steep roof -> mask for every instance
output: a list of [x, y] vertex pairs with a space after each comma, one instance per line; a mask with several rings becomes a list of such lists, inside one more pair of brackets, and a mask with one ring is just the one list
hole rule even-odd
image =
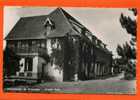
[[72, 35], [79, 35], [72, 27], [64, 14], [61, 8], [57, 8], [57, 9], [53, 11], [53, 12], [48, 15], [35, 16], [27, 17], [21, 17], [19, 21], [18, 21], [14, 27], [10, 32], [5, 39], [8, 40], [12, 40], [29, 39], [41, 39], [46, 38], [45, 34], [46, 32], [46, 28], [44, 27], [44, 23], [47, 18], [49, 17], [55, 24], [55, 29], [51, 31], [51, 33], [46, 37], [61, 37], [66, 35], [66, 33], [70, 33]]
[[[42, 39], [58, 37], [64, 37], [68, 32], [71, 35], [81, 36], [81, 32], [76, 31], [70, 21], [71, 20], [76, 23], [80, 27], [85, 29], [89, 35], [94, 37], [98, 40], [96, 36], [95, 36], [83, 25], [74, 18], [64, 10], [61, 8], [57, 8], [57, 9], [50, 13], [51, 14], [45, 15], [36, 16], [26, 17], [21, 17], [19, 21], [18, 21], [14, 27], [9, 33], [5, 39], [6, 40], [17, 40], [34, 39]], [[55, 27], [46, 37], [46, 27], [44, 26], [44, 22], [52, 20], [55, 25]], [[48, 23], [52, 24], [51, 22]]]

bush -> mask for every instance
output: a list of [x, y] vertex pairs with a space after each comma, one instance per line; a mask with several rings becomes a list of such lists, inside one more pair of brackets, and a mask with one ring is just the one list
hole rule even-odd
[[131, 73], [129, 73], [125, 72], [124, 77], [124, 79], [129, 80], [131, 80], [135, 78], [135, 76]]

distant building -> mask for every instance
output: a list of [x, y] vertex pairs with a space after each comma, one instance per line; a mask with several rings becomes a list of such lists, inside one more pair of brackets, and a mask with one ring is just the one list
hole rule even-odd
[[52, 12], [48, 15], [35, 16], [29, 17], [21, 17], [20, 19], [5, 39], [7, 43], [7, 47], [14, 51], [20, 58], [19, 65], [19, 70], [15, 72], [15, 74], [10, 76], [14, 76], [20, 78], [40, 80], [40, 79], [44, 80], [63, 81], [82, 80], [100, 78], [110, 74], [111, 73], [112, 57], [112, 53], [107, 49], [105, 44], [91, 33], [86, 27], [81, 24], [75, 19], [65, 11], [61, 8], [58, 8]]

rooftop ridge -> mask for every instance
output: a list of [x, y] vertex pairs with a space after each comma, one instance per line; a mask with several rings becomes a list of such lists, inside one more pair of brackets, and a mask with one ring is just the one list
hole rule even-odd
[[[53, 13], [57, 13], [62, 14], [60, 16], [64, 17], [61, 19], [66, 20], [63, 22], [67, 23], [67, 24], [69, 28], [70, 29], [71, 29], [76, 33], [77, 33], [73, 28], [73, 27], [69, 20], [70, 19], [74, 21], [82, 26], [86, 29], [88, 34], [94, 36], [95, 37], [97, 38], [95, 39], [102, 41], [98, 38], [97, 37], [98, 36], [95, 36], [92, 32], [87, 29], [89, 28], [87, 28], [72, 16], [62, 8], [60, 7], [55, 8], [52, 12], [51, 12], [47, 14], [42, 15], [30, 16], [25, 16], [20, 18], [19, 20], [13, 28], [14, 30], [15, 33], [15, 29], [14, 28], [18, 26], [15, 26], [20, 23], [18, 22], [22, 23], [20, 22], [21, 20], [24, 21], [22, 20], [23, 18], [25, 22], [27, 20], [25, 19], [31, 18], [42, 17], [46, 17], [46, 18], [50, 16], [51, 18], [51, 15], [55, 14]], [[8, 35], [4, 38], [7, 39]], [[20, 26], [21, 28], [21, 25]]]
[[[70, 14], [60, 7], [56, 9], [60, 9], [62, 11], [66, 18], [68, 19], [67, 16], [68, 16], [72, 18], [72, 20], [76, 21], [79, 24], [82, 26], [87, 30], [89, 35], [92, 35], [93, 36], [96, 37], [97, 40], [101, 41], [103, 43], [103, 41], [96, 36], [86, 27], [82, 24], [77, 19], [70, 15]], [[68, 20], [69, 21], [69, 20]], [[105, 44], [105, 43], [104, 44]]]

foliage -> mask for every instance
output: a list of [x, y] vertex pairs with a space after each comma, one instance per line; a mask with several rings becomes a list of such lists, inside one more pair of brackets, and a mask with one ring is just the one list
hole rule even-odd
[[19, 72], [19, 63], [20, 57], [16, 55], [14, 51], [7, 47], [6, 47], [3, 54], [4, 54], [3, 61], [4, 65], [3, 63], [4, 72], [4, 76], [6, 76], [15, 75], [18, 70]]
[[48, 54], [46, 53], [46, 49], [41, 48], [40, 47], [38, 52], [40, 57], [42, 57], [47, 63], [50, 62], [50, 58]]
[[[120, 22], [123, 28], [125, 28], [129, 35], [130, 33], [132, 36], [136, 36], [136, 30], [137, 32], [136, 28], [137, 30], [137, 25], [136, 20], [131, 19], [129, 16], [124, 16], [122, 13], [120, 17]], [[137, 14], [137, 10], [133, 8], [134, 9], [131, 9], [136, 16]]]
[[66, 48], [68, 59], [68, 61], [71, 61], [74, 67], [75, 63], [74, 64], [75, 61], [75, 57], [76, 53], [75, 49], [75, 45], [73, 41], [71, 36], [69, 34], [66, 38]]
[[[75, 69], [74, 71], [74, 69], [76, 66], [76, 61], [75, 57], [76, 59], [75, 55], [76, 57], [76, 53], [75, 49], [76, 51], [75, 45], [73, 39], [73, 37], [69, 35], [65, 36], [65, 37], [61, 39], [62, 38], [56, 39], [51, 41], [51, 45], [53, 45], [57, 46], [55, 47], [52, 46], [52, 51], [51, 55], [50, 59], [51, 57], [51, 62], [59, 66], [55, 67], [58, 69], [63, 69], [61, 68], [65, 66], [65, 68], [62, 68], [66, 71], [65, 72], [67, 75], [64, 76], [68, 76], [69, 80], [70, 79], [73, 77]], [[67, 70], [64, 69], [66, 68]], [[73, 74], [71, 75], [69, 74]]]
[[[136, 61], [136, 38], [137, 28], [137, 24], [136, 19], [133, 19], [129, 17], [131, 16], [126, 16], [122, 14], [121, 14], [120, 18], [120, 22], [122, 26], [122, 28], [126, 29], [127, 33], [131, 35], [132, 37], [130, 41], [130, 43], [126, 42], [122, 45], [124, 46], [118, 45], [117, 47], [117, 51], [118, 55], [122, 58], [119, 58], [123, 61], [122, 62], [121, 64], [125, 66], [125, 77], [128, 77], [125, 79], [131, 78], [136, 76], [136, 67], [135, 69], [136, 65], [135, 62], [131, 61], [134, 60]], [[131, 8], [133, 9], [128, 9], [132, 11], [135, 16], [137, 15], [137, 9], [135, 8]], [[129, 77], [130, 76], [132, 77]]]
[[127, 43], [123, 44], [123, 46], [118, 45], [117, 47], [117, 51], [118, 55], [122, 57], [127, 60], [128, 59], [135, 59], [136, 57], [136, 52], [134, 48], [133, 48], [126, 42]]
[[54, 62], [54, 63], [62, 68], [63, 64], [63, 57], [64, 59], [63, 55], [62, 50], [54, 48], [52, 48], [52, 54], [51, 55], [52, 59], [56, 60]]
[[[59, 68], [57, 69], [61, 68], [59, 69], [62, 69], [64, 59], [63, 48], [62, 50], [63, 43], [61, 39], [57, 39], [58, 43], [57, 46], [59, 44], [61, 48], [56, 47], [58, 48], [56, 48], [52, 47], [51, 60], [51, 62], [57, 65], [58, 65]], [[51, 41], [51, 45], [55, 44], [56, 43], [56, 39], [52, 39]]]
[[65, 72], [69, 75], [66, 76], [68, 76], [68, 80], [73, 80], [74, 78], [74, 73], [75, 75], [77, 65], [75, 64], [77, 63], [76, 56], [76, 49], [77, 51], [75, 44], [76, 43], [72, 40], [75, 38], [70, 35], [68, 33], [67, 36], [65, 38], [65, 52], [64, 53], [65, 59], [64, 60], [66, 61], [64, 61], [67, 67], [66, 66], [67, 70], [66, 68], [67, 71]]

